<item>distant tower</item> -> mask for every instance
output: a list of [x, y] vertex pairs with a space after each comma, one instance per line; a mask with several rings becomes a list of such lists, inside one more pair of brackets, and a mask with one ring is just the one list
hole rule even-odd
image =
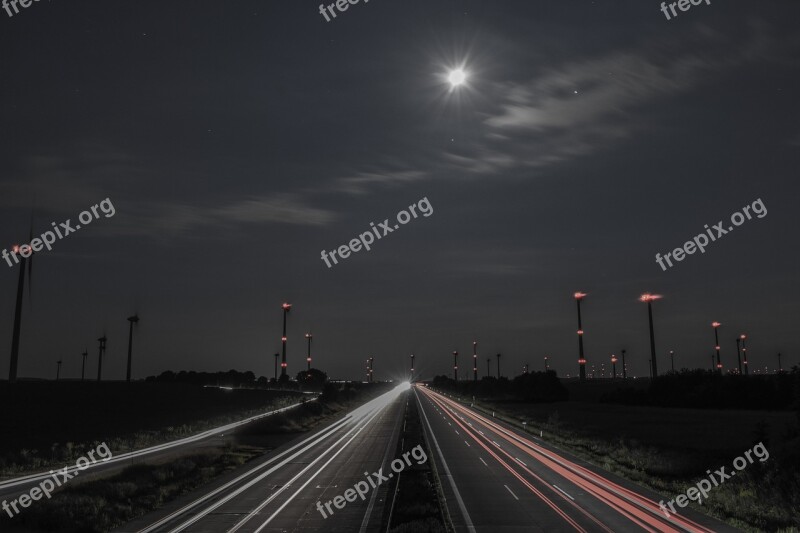
[[624, 350], [621, 350], [622, 356], [622, 371], [623, 379], [627, 379], [627, 369], [625, 356], [626, 354], [626, 350], [622, 349]]
[[582, 327], [581, 308], [581, 302], [587, 293], [579, 292], [574, 293], [574, 297], [577, 303], [578, 327], [577, 333], [579, 342], [579, 369], [580, 381], [585, 381], [586, 377], [586, 360], [584, 356], [583, 337], [584, 332]]
[[287, 334], [286, 330], [287, 326], [287, 315], [290, 310], [292, 305], [288, 303], [282, 303], [283, 315], [283, 322], [282, 345], [282, 351], [281, 374], [282, 380], [287, 374], [286, 350], [287, 348]]
[[305, 338], [306, 336], [308, 342], [307, 355], [307, 370], [310, 371], [311, 367], [312, 358], [311, 357], [311, 345], [313, 336], [310, 332], [305, 335]]
[[126, 319], [130, 322], [129, 329], [129, 338], [128, 351], [127, 368], [126, 381], [130, 384], [131, 378], [132, 354], [132, 337], [134, 325], [138, 323], [139, 319], [138, 314], [136, 314]]
[[478, 379], [477, 356], [477, 341], [473, 341], [473, 379], [476, 383]]
[[97, 382], [101, 381], [103, 355], [106, 349], [106, 343], [107, 339], [105, 335], [98, 339], [99, 345], [99, 354], [98, 367]]

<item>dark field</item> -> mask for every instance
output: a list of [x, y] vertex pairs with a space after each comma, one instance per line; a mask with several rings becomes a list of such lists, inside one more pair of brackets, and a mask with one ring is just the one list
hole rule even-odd
[[15, 384], [0, 383], [0, 404], [4, 405], [3, 422], [3, 437], [0, 441], [0, 472], [16, 473], [27, 468], [39, 468], [51, 462], [59, 463], [77, 456], [94, 442], [107, 442], [114, 452], [147, 446], [187, 435], [265, 411], [298, 402], [308, 396], [295, 392], [258, 389], [241, 389], [227, 390], [176, 383], [132, 383], [23, 382]]
[[633, 406], [572, 401], [548, 404], [494, 403], [498, 408], [520, 420], [535, 421], [541, 424], [554, 424], [562, 429], [572, 431], [579, 435], [615, 440], [621, 439], [638, 441], [642, 445], [674, 449], [718, 459], [729, 455], [733, 457], [750, 447], [757, 429], [764, 424], [769, 439], [775, 443], [797, 419], [794, 412], [743, 411], [725, 410], [701, 410], [677, 408], [660, 408], [645, 406]]

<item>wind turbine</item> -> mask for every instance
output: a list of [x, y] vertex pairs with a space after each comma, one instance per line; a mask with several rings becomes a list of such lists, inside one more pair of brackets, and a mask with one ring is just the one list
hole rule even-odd
[[99, 343], [99, 353], [98, 368], [97, 381], [99, 382], [101, 381], [102, 367], [103, 355], [106, 349], [106, 343], [107, 339], [104, 333], [102, 337], [97, 339]]
[[[19, 253], [21, 257], [15, 308], [15, 314], [12, 338], [9, 378], [9, 382], [14, 383], [17, 379], [21, 325], [22, 315], [22, 304], [24, 291], [26, 266], [27, 264], [28, 278], [29, 299], [31, 297], [32, 259], [33, 252], [29, 244], [21, 246], [15, 245], [12, 249], [14, 254]], [[29, 229], [29, 243], [33, 240], [32, 234], [33, 216], [32, 211]], [[23, 248], [27, 248], [27, 256], [23, 252]]]
[[82, 354], [82, 370], [81, 381], [84, 381], [85, 375], [85, 371], [86, 359], [88, 355], [88, 347]]
[[139, 321], [138, 313], [136, 313], [132, 316], [127, 318], [130, 324], [129, 327], [129, 336], [128, 351], [127, 368], [126, 381], [130, 384], [131, 378], [132, 354], [132, 338], [134, 325], [138, 323]]

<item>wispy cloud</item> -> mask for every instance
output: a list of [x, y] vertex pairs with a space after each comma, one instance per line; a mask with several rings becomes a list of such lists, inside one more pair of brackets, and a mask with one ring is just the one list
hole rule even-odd
[[469, 149], [470, 154], [445, 153], [445, 160], [458, 169], [479, 173], [498, 173], [511, 167], [544, 167], [595, 152], [651, 126], [638, 111], [646, 106], [653, 105], [661, 99], [693, 90], [725, 70], [765, 56], [770, 44], [765, 28], [753, 24], [752, 32], [736, 41], [705, 28], [699, 28], [692, 42], [670, 43], [655, 43], [636, 51], [616, 51], [583, 61], [567, 63], [549, 70], [526, 82], [499, 82], [495, 84], [498, 104], [483, 120], [488, 129], [483, 139]]
[[334, 212], [309, 205], [297, 194], [284, 193], [267, 196], [257, 196], [233, 200], [223, 205], [214, 206], [167, 203], [161, 203], [138, 209], [134, 205], [129, 215], [135, 220], [130, 220], [124, 227], [118, 229], [128, 234], [142, 234], [171, 237], [192, 232], [200, 228], [212, 228], [229, 230], [234, 227], [273, 224], [282, 224], [302, 226], [322, 226], [335, 221], [338, 217]]
[[348, 176], [336, 179], [332, 190], [354, 195], [368, 193], [372, 187], [383, 187], [401, 185], [425, 179], [428, 175], [424, 172], [413, 170], [387, 170], [382, 171], [362, 172], [358, 172], [352, 176]]
[[220, 222], [243, 223], [278, 223], [315, 226], [328, 224], [337, 218], [333, 212], [305, 204], [298, 194], [278, 194], [273, 196], [265, 196], [250, 198], [210, 210], [209, 215]]
[[774, 48], [766, 26], [755, 23], [735, 38], [698, 25], [690, 39], [675, 41], [672, 37], [650, 38], [648, 42], [627, 50], [614, 50], [579, 61], [570, 61], [543, 71], [527, 81], [500, 81], [484, 84], [484, 90], [493, 97], [480, 101], [492, 103], [474, 107], [474, 113], [481, 117], [482, 132], [473, 140], [455, 144], [443, 151], [432, 149], [414, 155], [415, 168], [396, 164], [396, 158], [383, 169], [355, 172], [350, 176], [336, 179], [331, 187], [323, 192], [366, 194], [382, 188], [448, 176], [458, 179], [502, 178], [516, 169], [541, 169], [590, 155], [653, 127], [651, 108], [667, 99], [696, 89], [734, 68], [756, 60], [778, 60], [770, 51]]

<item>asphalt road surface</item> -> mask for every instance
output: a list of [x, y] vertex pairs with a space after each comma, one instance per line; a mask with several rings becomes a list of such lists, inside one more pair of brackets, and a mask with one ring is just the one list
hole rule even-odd
[[[192, 533], [306, 531], [345, 532], [379, 532], [387, 497], [388, 483], [377, 483], [366, 492], [363, 499], [356, 496], [355, 501], [346, 501], [341, 509], [330, 503], [331, 515], [325, 508], [325, 504], [367, 478], [377, 479], [372, 474], [382, 468], [382, 475], [387, 478], [396, 449], [406, 403], [409, 398], [409, 385], [405, 384], [372, 400], [331, 425], [280, 447], [242, 469], [171, 504], [160, 511], [128, 524], [117, 531], [126, 533], [177, 532]], [[319, 501], [326, 516], [317, 509]]]
[[493, 533], [577, 531], [606, 532], [713, 532], [726, 532], [738, 530], [686, 508], [667, 518], [657, 504], [664, 498], [653, 492], [594, 467], [525, 433], [477, 412], [423, 386], [415, 386], [414, 395], [422, 410], [422, 419], [442, 483], [450, 515], [458, 532], [489, 532]]

